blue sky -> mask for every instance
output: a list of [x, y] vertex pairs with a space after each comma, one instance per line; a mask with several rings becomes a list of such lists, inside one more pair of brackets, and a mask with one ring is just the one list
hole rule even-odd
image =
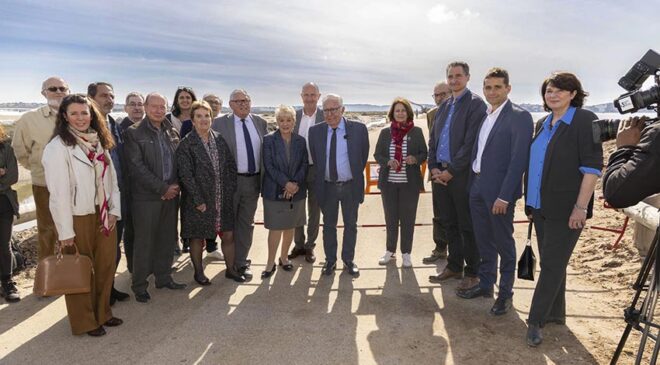
[[252, 95], [253, 105], [300, 104], [300, 86], [307, 81], [317, 81], [323, 93], [340, 93], [347, 103], [388, 104], [395, 96], [403, 96], [419, 103], [430, 103], [433, 83], [444, 79], [444, 66], [452, 60], [465, 60], [472, 66], [470, 88], [480, 93], [483, 75], [489, 67], [500, 66], [510, 70], [513, 101], [540, 103], [539, 87], [544, 77], [554, 70], [568, 70], [578, 74], [590, 95], [587, 104], [607, 102], [624, 92], [616, 82], [650, 47], [660, 51], [656, 14], [660, 4], [657, 0], [641, 2], [605, 1], [399, 1], [382, 0], [288, 1], [144, 1], [134, 0], [92, 1], [0, 0], [0, 101], [43, 101], [40, 91], [41, 82], [50, 75], [59, 75], [68, 81], [73, 91], [84, 92], [89, 81], [113, 82], [119, 102], [130, 91], [159, 91], [171, 97], [178, 85], [192, 86], [199, 95], [213, 91], [226, 100], [232, 89], [244, 88]]

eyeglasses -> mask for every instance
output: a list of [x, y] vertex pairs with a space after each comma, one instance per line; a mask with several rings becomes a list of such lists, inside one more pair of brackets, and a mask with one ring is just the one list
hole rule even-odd
[[436, 93], [432, 94], [433, 99], [434, 98], [447, 96], [450, 93], [446, 92], [442, 92], [440, 93]]
[[45, 89], [51, 92], [57, 92], [58, 90], [63, 93], [69, 90], [68, 87], [64, 86], [57, 87], [53, 86]]
[[324, 108], [323, 111], [324, 114], [330, 114], [339, 112], [343, 107], [344, 106], [339, 106], [341, 107], [331, 108]]
[[248, 99], [240, 99], [238, 100], [231, 100], [229, 101], [235, 103], [240, 104], [246, 104], [250, 103], [250, 100]]
[[130, 103], [126, 106], [133, 107], [142, 107], [145, 105], [142, 103]]

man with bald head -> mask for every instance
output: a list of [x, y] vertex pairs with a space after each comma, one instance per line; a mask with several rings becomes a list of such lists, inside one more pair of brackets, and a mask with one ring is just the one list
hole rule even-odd
[[307, 230], [307, 237], [305, 234], [305, 226], [296, 227], [294, 240], [295, 245], [291, 253], [288, 257], [293, 259], [304, 254], [306, 262], [314, 263], [316, 259], [314, 254], [315, 242], [318, 236], [319, 230], [320, 210], [313, 185], [315, 172], [313, 159], [309, 147], [309, 129], [314, 125], [322, 123], [324, 119], [322, 109], [318, 106], [318, 102], [321, 95], [318, 86], [312, 82], [308, 82], [302, 86], [301, 96], [303, 103], [303, 108], [296, 111], [296, 123], [293, 131], [306, 139], [307, 143], [308, 157], [309, 166], [307, 176], [307, 189], [308, 193], [307, 202], [308, 211]]
[[47, 99], [47, 105], [24, 113], [16, 122], [12, 145], [17, 159], [20, 164], [31, 172], [33, 197], [35, 202], [38, 234], [38, 260], [53, 254], [57, 236], [55, 226], [49, 208], [49, 193], [46, 186], [44, 171], [41, 161], [44, 147], [50, 140], [53, 135], [59, 107], [62, 100], [69, 92], [68, 84], [61, 77], [50, 77], [42, 83], [41, 94]]
[[147, 277], [151, 274], [155, 275], [155, 288], [183, 289], [187, 285], [174, 282], [170, 270], [173, 260], [173, 253], [177, 238], [177, 219], [179, 187], [175, 162], [175, 151], [179, 143], [179, 135], [175, 128], [166, 120], [167, 102], [165, 97], [156, 93], [149, 93], [145, 99], [146, 117], [139, 123], [132, 126], [125, 131], [125, 152], [130, 178], [134, 232], [132, 287], [136, 300], [145, 303], [152, 299], [147, 291], [148, 285]]
[[250, 262], [247, 257], [252, 244], [254, 225], [254, 218], [258, 203], [261, 186], [261, 174], [263, 170], [261, 151], [262, 140], [267, 131], [267, 123], [263, 118], [251, 113], [251, 98], [245, 90], [237, 89], [230, 94], [229, 105], [232, 112], [214, 120], [212, 124], [212, 129], [220, 134], [225, 140], [229, 146], [237, 165], [237, 183], [238, 187], [233, 202], [235, 221], [234, 239], [235, 243], [235, 261], [238, 271], [249, 281], [253, 276], [250, 267]]

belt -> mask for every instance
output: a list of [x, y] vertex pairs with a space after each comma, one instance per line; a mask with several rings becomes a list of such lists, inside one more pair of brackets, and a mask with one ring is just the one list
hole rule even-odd
[[325, 181], [325, 183], [337, 185], [341, 186], [342, 185], [348, 184], [348, 183], [352, 182], [352, 178], [351, 180], [343, 181], [339, 181], [333, 182], [329, 181]]
[[246, 177], [251, 177], [256, 176], [261, 174], [258, 172], [256, 173], [239, 173], [236, 175]]
[[449, 163], [445, 162], [441, 162], [437, 164], [440, 165], [438, 166], [446, 169], [447, 167], [448, 169]]

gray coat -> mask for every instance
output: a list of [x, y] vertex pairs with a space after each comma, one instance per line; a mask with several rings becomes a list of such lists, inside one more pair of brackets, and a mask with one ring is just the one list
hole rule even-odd
[[[220, 176], [216, 176], [207, 150], [198, 134], [193, 129], [181, 142], [176, 152], [176, 162], [179, 181], [182, 189], [181, 202], [181, 238], [214, 238], [216, 234], [215, 221], [218, 213], [215, 206], [216, 186], [216, 179], [220, 179], [222, 201], [220, 209], [222, 231], [233, 231], [234, 227], [233, 204], [233, 196], [237, 187], [236, 164], [227, 144], [221, 136], [213, 132], [211, 137], [215, 141], [220, 159]], [[206, 204], [206, 212], [200, 212], [196, 207], [202, 204]]]
[[[299, 134], [300, 124], [301, 118], [302, 120], [303, 110], [301, 109], [297, 110], [296, 111], [296, 122], [293, 131], [293, 133]], [[315, 124], [323, 123], [324, 119], [323, 112], [321, 108], [317, 106]]]

